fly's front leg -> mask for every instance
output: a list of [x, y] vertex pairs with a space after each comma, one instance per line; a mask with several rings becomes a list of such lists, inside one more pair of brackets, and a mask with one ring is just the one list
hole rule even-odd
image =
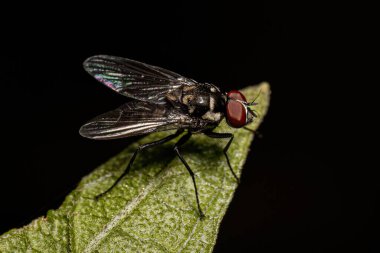
[[195, 192], [196, 200], [199, 212], [201, 219], [205, 216], [204, 215], [201, 209], [198, 195], [198, 191], [197, 188], [194, 174], [190, 167], [183, 157], [179, 151], [179, 147], [186, 143], [192, 135], [189, 131], [186, 135], [182, 136], [180, 140], [175, 144], [174, 149], [174, 150], [182, 162], [184, 164], [192, 179]]
[[217, 133], [210, 131], [204, 132], [205, 135], [212, 138], [218, 138], [229, 139], [229, 140], [223, 151], [227, 161], [227, 163], [232, 174], [238, 183], [240, 182], [240, 180], [235, 173], [232, 168], [227, 152], [233, 140], [234, 136], [232, 133]]
[[242, 128], [254, 134], [256, 138], [256, 134], [258, 138], [262, 138], [264, 136], [257, 130], [253, 130], [247, 127], [244, 127]]
[[122, 178], [128, 174], [135, 159], [138, 153], [143, 150], [149, 148], [163, 144], [175, 138], [181, 134], [182, 132], [183, 134], [183, 129], [179, 129], [181, 130], [177, 130], [177, 132], [164, 138], [160, 140], [149, 143], [143, 144], [138, 147], [130, 160], [128, 165], [122, 175], [118, 177], [118, 178], [113, 184], [113, 185], [104, 192], [96, 196], [95, 198], [98, 199], [103, 196], [109, 192], [120, 182]]

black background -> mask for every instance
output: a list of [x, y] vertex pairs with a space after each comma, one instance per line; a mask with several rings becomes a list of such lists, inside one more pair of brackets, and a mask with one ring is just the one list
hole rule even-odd
[[254, 3], [248, 4], [215, 3], [189, 4], [179, 1], [174, 4], [128, 3], [124, 6], [102, 5], [81, 10], [76, 6], [27, 6], [3, 9], [2, 25], [0, 62], [1, 106], [1, 133], [0, 188], [1, 194], [0, 233], [27, 224], [33, 219], [45, 214], [47, 210], [58, 208], [64, 198], [76, 185], [83, 176], [121, 150], [135, 139], [98, 142], [81, 138], [78, 133], [80, 125], [97, 114], [115, 108], [126, 100], [99, 84], [84, 71], [81, 64], [85, 58], [97, 54], [117, 55], [164, 67], [200, 81], [213, 82], [226, 91], [269, 80], [273, 92], [270, 110], [260, 130], [264, 138], [255, 140], [245, 167], [241, 183], [222, 223], [215, 252], [265, 252], [292, 251], [317, 252], [353, 250], [360, 252], [374, 252], [378, 249], [377, 238], [371, 229], [375, 219], [375, 168], [357, 162], [357, 149], [364, 149], [358, 143], [364, 134], [357, 129], [359, 111], [356, 99], [366, 87], [361, 66], [363, 57], [371, 53], [368, 47], [370, 40], [364, 36], [367, 25], [358, 21], [372, 16], [354, 6], [269, 6]]

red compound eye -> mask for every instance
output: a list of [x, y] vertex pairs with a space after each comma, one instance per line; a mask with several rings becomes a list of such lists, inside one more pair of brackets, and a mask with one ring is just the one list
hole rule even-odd
[[236, 90], [231, 90], [233, 91], [228, 92], [227, 97], [228, 95], [228, 99], [229, 98], [240, 100], [246, 102], [246, 98], [245, 97], [240, 91]]
[[226, 105], [226, 115], [227, 121], [229, 125], [235, 128], [239, 128], [245, 126], [247, 123], [247, 111], [245, 106], [240, 102], [235, 100], [240, 100], [246, 102], [246, 99], [243, 94], [236, 90], [232, 90], [234, 91], [230, 91], [227, 95], [229, 99]]

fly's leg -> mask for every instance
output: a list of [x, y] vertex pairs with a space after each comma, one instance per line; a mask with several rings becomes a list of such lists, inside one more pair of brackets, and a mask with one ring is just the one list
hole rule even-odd
[[189, 131], [186, 135], [182, 136], [180, 140], [175, 144], [174, 149], [174, 150], [182, 162], [185, 166], [191, 177], [193, 182], [195, 193], [198, 209], [201, 220], [204, 216], [204, 215], [201, 209], [198, 195], [198, 191], [197, 188], [194, 174], [190, 167], [185, 160], [179, 151], [179, 147], [186, 143], [192, 135]]
[[179, 129], [181, 130], [177, 130], [177, 132], [162, 139], [153, 142], [140, 145], [136, 150], [133, 155], [129, 162], [129, 163], [122, 175], [118, 177], [118, 178], [113, 184], [113, 185], [104, 192], [96, 196], [95, 198], [98, 199], [103, 196], [109, 192], [120, 182], [122, 178], [128, 174], [135, 159], [138, 153], [143, 150], [149, 148], [165, 143], [175, 138], [181, 134], [182, 132], [183, 134], [183, 129]]
[[262, 138], [264, 136], [257, 130], [253, 130], [247, 127], [244, 127], [242, 128], [254, 134], [256, 138], [256, 134], [258, 138]]
[[244, 126], [243, 129], [244, 129], [254, 134], [256, 134], [256, 130], [253, 130], [249, 128]]
[[212, 138], [218, 138], [229, 139], [229, 140], [223, 151], [227, 161], [227, 163], [232, 174], [238, 183], [240, 182], [240, 180], [235, 173], [232, 168], [227, 152], [233, 140], [234, 136], [232, 133], [217, 133], [209, 131], [208, 132], [204, 132], [205, 135]]

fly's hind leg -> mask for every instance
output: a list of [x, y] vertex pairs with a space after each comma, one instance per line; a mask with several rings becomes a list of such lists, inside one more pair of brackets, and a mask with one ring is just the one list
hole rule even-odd
[[161, 144], [163, 144], [175, 138], [181, 134], [182, 132], [183, 134], [183, 129], [178, 129], [177, 132], [162, 139], [153, 142], [140, 145], [136, 150], [130, 160], [128, 165], [124, 171], [113, 184], [112, 186], [102, 193], [96, 196], [95, 198], [98, 199], [103, 196], [109, 192], [120, 182], [122, 178], [128, 174], [135, 159], [138, 153], [143, 150], [149, 148], [157, 146]]

